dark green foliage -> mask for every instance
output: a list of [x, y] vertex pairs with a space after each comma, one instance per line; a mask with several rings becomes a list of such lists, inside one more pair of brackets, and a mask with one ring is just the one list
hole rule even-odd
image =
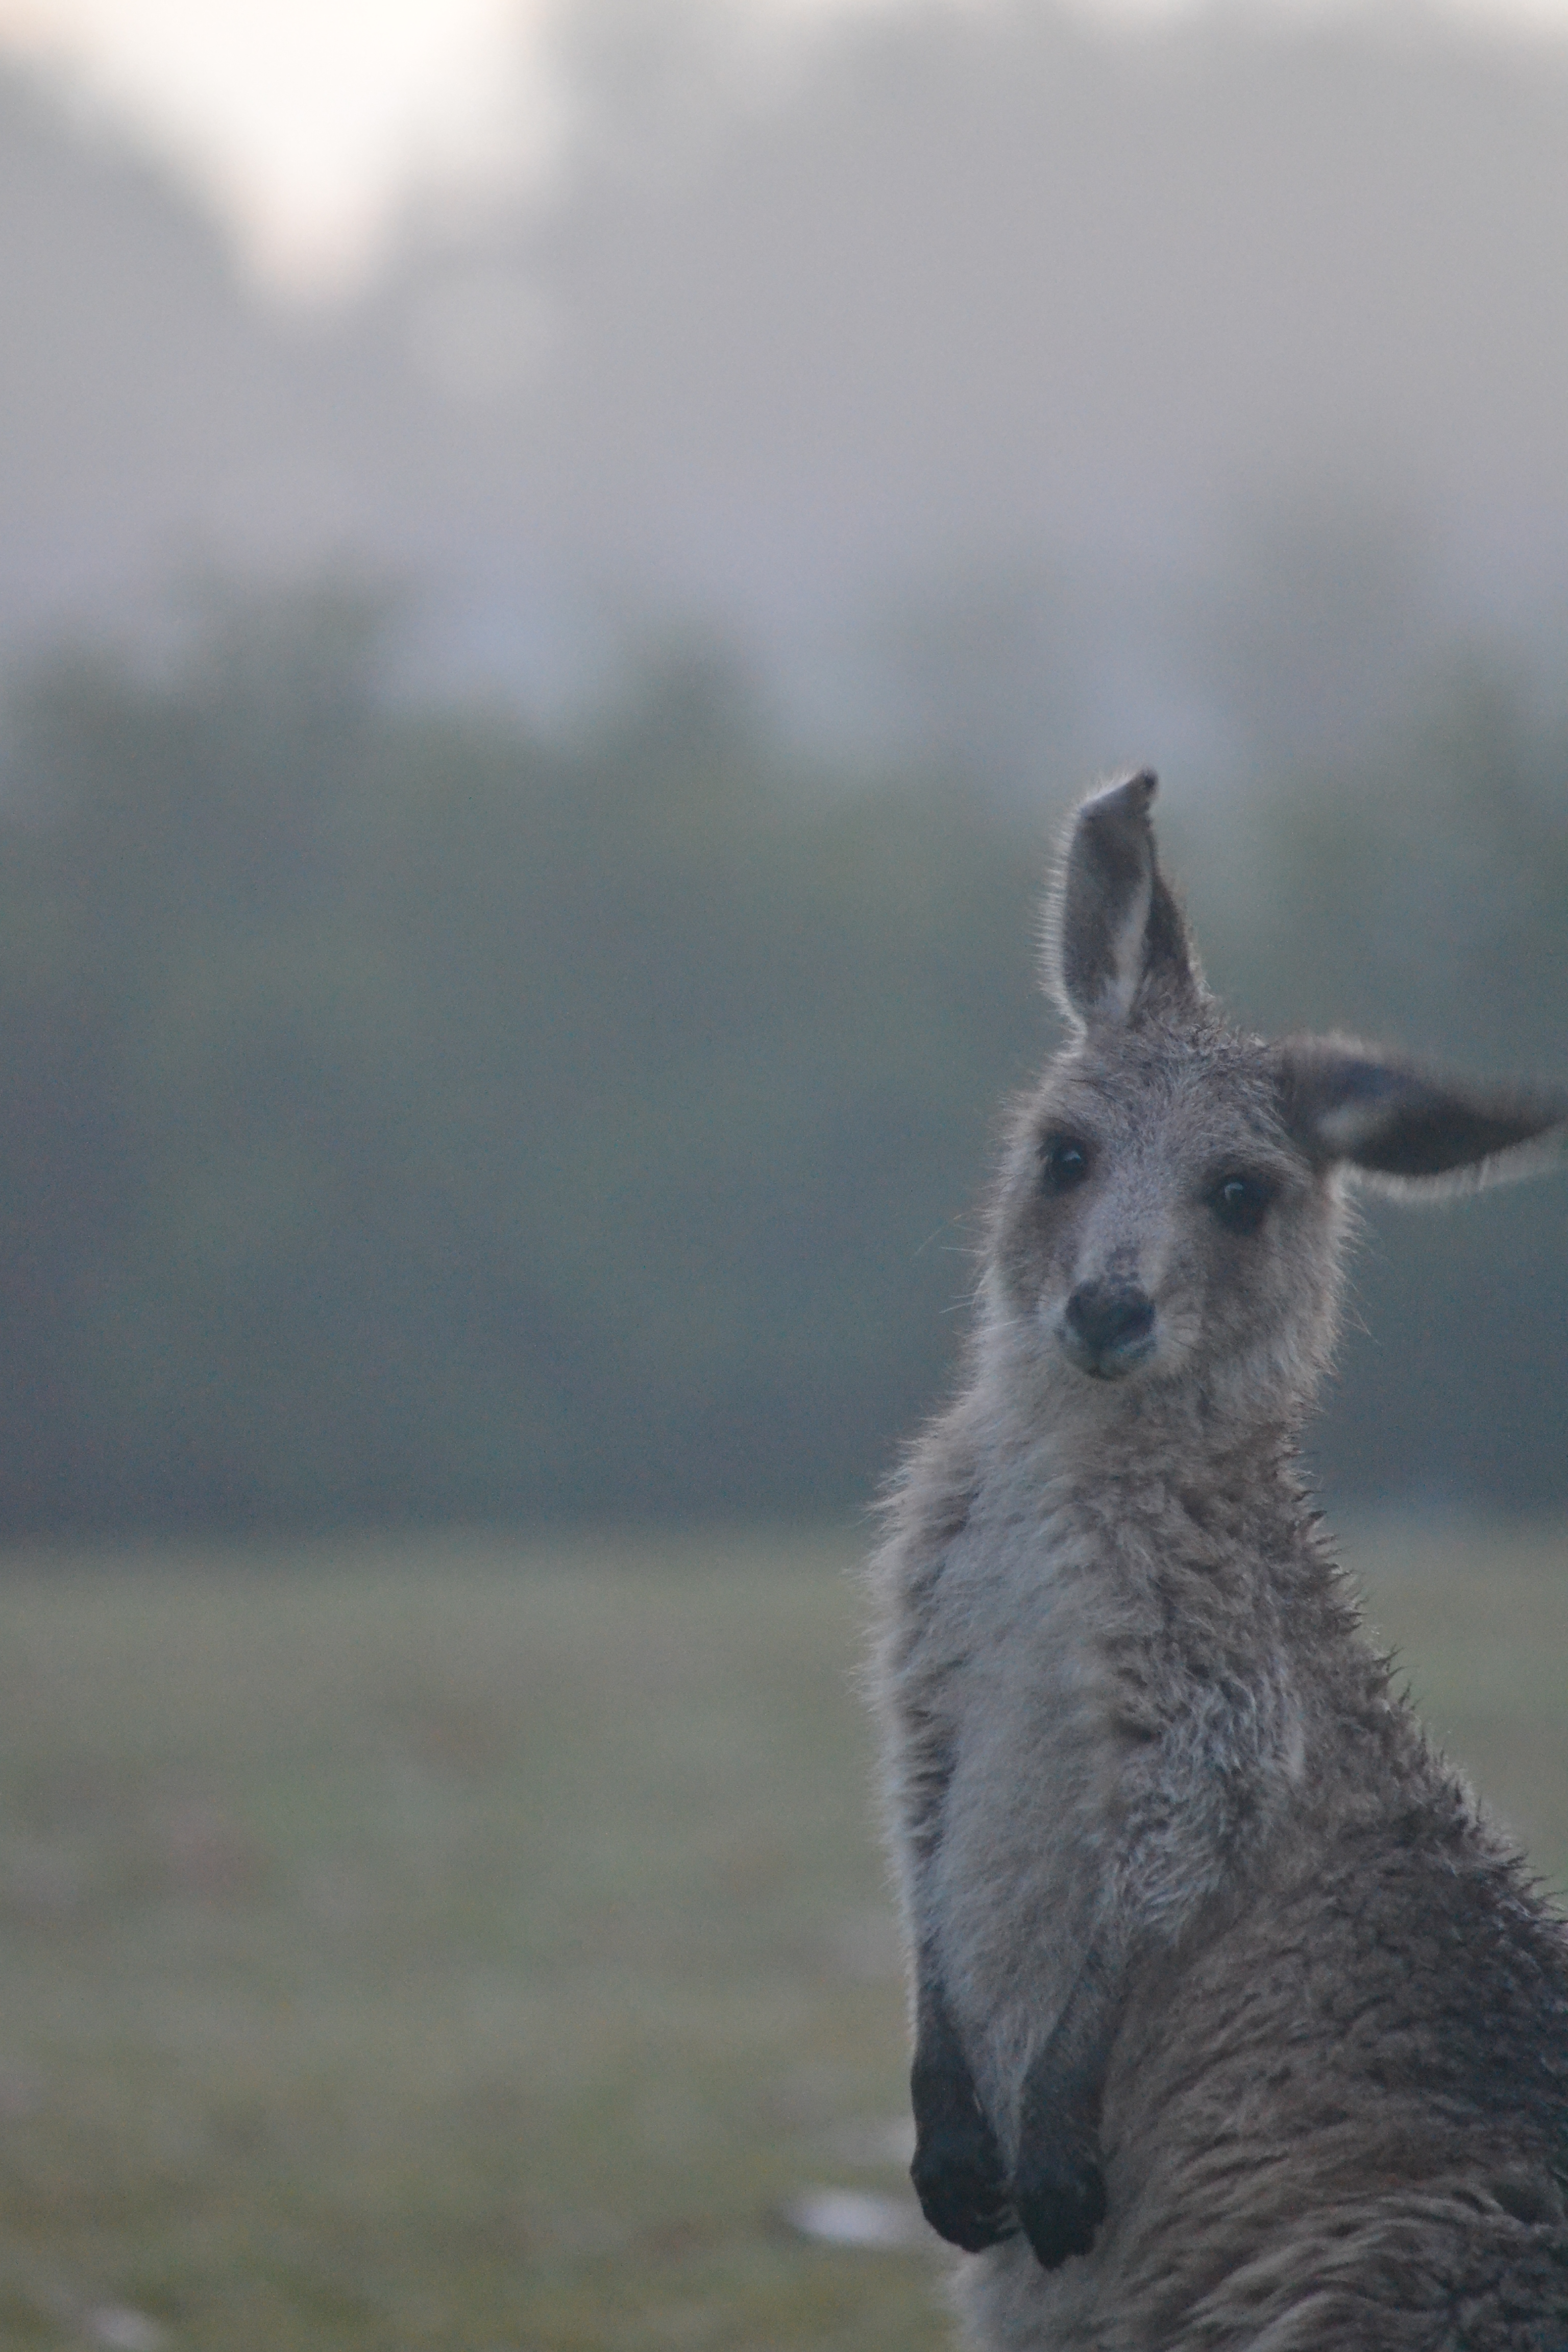
[[415, 1516], [775, 1509], [840, 1503], [874, 1479], [940, 1366], [968, 1268], [957, 1238], [998, 1090], [1023, 1073], [1038, 1034], [1026, 947], [1037, 864], [999, 821], [784, 772], [732, 677], [710, 663], [675, 660], [564, 749], [504, 721], [396, 707], [381, 689], [378, 615], [337, 598], [288, 611], [237, 611], [162, 683], [80, 659], [29, 679], [16, 708], [5, 838], [1, 1151], [6, 1211], [3, 1517], [5, 1524], [326, 1523]]
[[[0, 887], [0, 1528], [339, 1524], [367, 1518], [795, 1511], [864, 1496], [948, 1371], [970, 1274], [973, 1206], [997, 1106], [1047, 1042], [1028, 945], [1054, 810], [1020, 813], [932, 775], [837, 777], [788, 752], [723, 664], [688, 655], [652, 667], [575, 735], [548, 740], [511, 718], [423, 707], [392, 691], [393, 622], [375, 599], [339, 594], [230, 604], [157, 676], [84, 654], [35, 669], [12, 696]], [[1488, 685], [1468, 685], [1367, 791], [1323, 776], [1226, 813], [1173, 788], [1173, 849], [1218, 985], [1267, 1026], [1342, 1022], [1469, 1066], [1562, 1075], [1568, 1054], [1568, 811], [1563, 751]], [[1380, 1231], [1363, 1284], [1379, 1348], [1354, 1349], [1323, 1452], [1365, 1490], [1422, 1486], [1539, 1500], [1563, 1491], [1568, 1304], [1561, 1187]]]

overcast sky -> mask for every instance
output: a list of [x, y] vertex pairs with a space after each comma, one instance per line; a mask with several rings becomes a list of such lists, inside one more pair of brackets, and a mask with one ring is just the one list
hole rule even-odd
[[[400, 202], [412, 187], [450, 187], [547, 172], [570, 140], [570, 110], [553, 59], [561, 33], [598, 0], [0, 0], [0, 47], [60, 72], [84, 97], [146, 138], [218, 207], [254, 271], [281, 290], [307, 294], [350, 285], [372, 265]], [[710, 0], [726, 16], [752, 22], [766, 63], [848, 13], [910, 5], [910, 0]], [[1568, 0], [1407, 0], [1407, 4], [1509, 28], [1568, 38]], [[1085, 14], [1137, 22], [1192, 14], [1205, 0], [1073, 0]], [[1351, 15], [1357, 0], [1273, 0], [1291, 15]], [[653, 16], [709, 0], [621, 0]], [[937, 5], [984, 7], [988, 0], [937, 0]]]

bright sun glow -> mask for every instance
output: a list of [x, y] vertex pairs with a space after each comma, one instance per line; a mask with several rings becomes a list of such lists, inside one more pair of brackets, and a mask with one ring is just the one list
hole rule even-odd
[[332, 285], [362, 268], [409, 182], [483, 176], [512, 152], [523, 168], [547, 161], [554, 129], [539, 55], [544, 30], [545, 0], [0, 0], [0, 46], [62, 72], [110, 115], [127, 121], [215, 199], [262, 276], [302, 291]]
[[[51, 69], [155, 146], [221, 210], [259, 276], [294, 293], [333, 290], [367, 268], [407, 191], [420, 184], [455, 188], [548, 171], [565, 134], [561, 94], [549, 68], [551, 28], [573, 0], [0, 0], [0, 49]], [[1445, 0], [1452, 14], [1568, 33], [1568, 0]], [[905, 5], [907, 0], [730, 0], [761, 18], [800, 22]], [[1203, 0], [1073, 0], [1082, 13], [1145, 23], [1188, 13]], [[1274, 0], [1300, 14], [1353, 4], [1353, 0]]]

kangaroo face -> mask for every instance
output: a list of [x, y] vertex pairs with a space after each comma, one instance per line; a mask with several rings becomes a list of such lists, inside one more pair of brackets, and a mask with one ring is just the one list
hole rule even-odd
[[1268, 1048], [1217, 1034], [1173, 1055], [1168, 1039], [1123, 1034], [1064, 1055], [1018, 1126], [1004, 1190], [996, 1262], [1014, 1316], [1024, 1318], [1046, 1368], [1068, 1382], [1148, 1385], [1197, 1374], [1252, 1391], [1258, 1405], [1274, 1410], [1281, 1382], [1293, 1391], [1310, 1381], [1330, 1338], [1343, 1207], [1336, 1181], [1312, 1165], [1286, 1130], [1279, 1065]]
[[1442, 1079], [1342, 1037], [1300, 1037], [1268, 1045], [1229, 1030], [1207, 992], [1180, 911], [1157, 866], [1149, 814], [1156, 780], [1146, 771], [1090, 797], [1079, 810], [1047, 910], [1046, 980], [1074, 1037], [1016, 1124], [993, 1228], [991, 1300], [1055, 1393], [1131, 1402], [1162, 1391], [1248, 1441], [1263, 1425], [1298, 1420], [1329, 1358], [1347, 1219], [1345, 1173], [1408, 1192], [1520, 1170], [1527, 1144], [1552, 1157], [1566, 1148], [1568, 1099], [1537, 1088], [1471, 1087]]

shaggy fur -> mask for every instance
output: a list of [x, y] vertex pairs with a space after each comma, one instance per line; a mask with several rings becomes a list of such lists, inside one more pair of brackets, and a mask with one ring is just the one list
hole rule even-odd
[[1047, 971], [1073, 1034], [1016, 1118], [994, 1201], [966, 1386], [907, 1462], [878, 1563], [877, 1696], [913, 1981], [916, 2184], [931, 2223], [965, 2252], [958, 2289], [971, 2344], [999, 2352], [1562, 2352], [1568, 2344], [1568, 1938], [1510, 1850], [1390, 1686], [1302, 1494], [1295, 1442], [1334, 1339], [1351, 1171], [1403, 1190], [1469, 1180], [1562, 1140], [1562, 1100], [1448, 1085], [1341, 1038], [1268, 1044], [1235, 1033], [1210, 999], [1154, 853], [1145, 774], [1090, 799], [1072, 827], [1047, 925]]

